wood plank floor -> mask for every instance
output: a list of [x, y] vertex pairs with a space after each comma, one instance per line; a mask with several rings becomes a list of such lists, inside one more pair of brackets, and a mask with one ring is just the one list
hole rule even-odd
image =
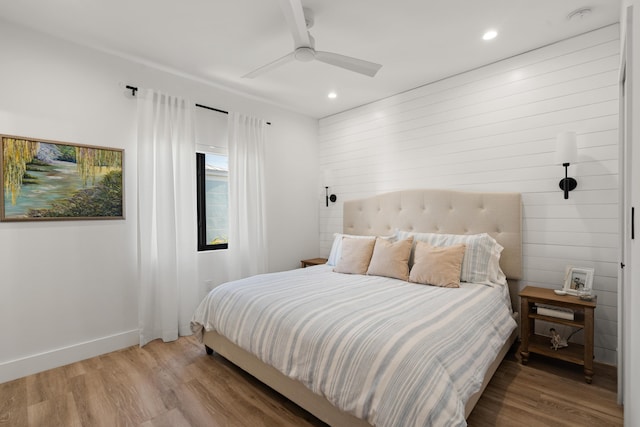
[[[321, 422], [240, 370], [220, 356], [207, 356], [202, 346], [192, 337], [184, 337], [172, 343], [152, 342], [143, 348], [133, 347], [16, 380], [0, 384], [0, 426], [141, 426], [145, 427], [218, 426], [324, 426]], [[528, 366], [520, 365], [512, 348], [468, 419], [469, 426], [623, 426], [622, 409], [616, 403], [615, 369], [598, 365], [591, 385], [585, 383], [579, 367], [532, 355]]]

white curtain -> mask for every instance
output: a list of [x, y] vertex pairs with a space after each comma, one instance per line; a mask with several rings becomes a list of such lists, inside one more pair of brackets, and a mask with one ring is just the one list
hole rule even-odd
[[138, 244], [140, 293], [139, 298], [139, 325], [141, 346], [158, 337], [165, 341], [176, 340], [179, 335], [190, 335], [189, 321], [198, 304], [197, 267], [197, 237], [195, 170], [195, 142], [193, 120], [194, 102], [150, 90], [138, 91]]
[[229, 279], [232, 280], [267, 272], [265, 195], [264, 185], [265, 121], [240, 114], [231, 112], [229, 116], [229, 242], [228, 246], [229, 268]]

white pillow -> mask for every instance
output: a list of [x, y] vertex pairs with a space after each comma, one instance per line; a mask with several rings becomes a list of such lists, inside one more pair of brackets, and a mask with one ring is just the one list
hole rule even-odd
[[[334, 233], [334, 239], [330, 253], [328, 259], [327, 264], [332, 266], [336, 266], [341, 257], [342, 253], [342, 243], [343, 237], [366, 239], [376, 240], [376, 236], [351, 235], [339, 233]], [[395, 236], [395, 235], [381, 237], [385, 239], [393, 240]]]
[[[503, 247], [490, 236], [486, 233], [470, 235], [462, 235], [431, 233], [418, 233], [399, 230], [396, 237], [401, 240], [413, 236], [415, 241], [423, 241], [428, 243], [432, 246], [449, 246], [457, 244], [466, 244], [466, 250], [463, 260], [460, 280], [464, 282], [489, 284], [493, 283], [505, 285], [506, 278], [499, 265], [499, 260]], [[409, 263], [412, 267], [415, 248], [415, 243]]]

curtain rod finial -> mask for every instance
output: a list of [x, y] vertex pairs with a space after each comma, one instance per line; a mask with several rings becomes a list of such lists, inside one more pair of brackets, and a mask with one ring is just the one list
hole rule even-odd
[[138, 91], [138, 88], [133, 86], [127, 85], [125, 87], [126, 89], [131, 91], [131, 95], [134, 96], [136, 96], [136, 92]]

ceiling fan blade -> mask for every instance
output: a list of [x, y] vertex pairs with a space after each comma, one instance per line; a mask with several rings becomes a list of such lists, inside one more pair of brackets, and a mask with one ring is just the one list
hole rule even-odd
[[307, 28], [301, 0], [280, 0], [280, 5], [294, 40], [295, 48], [302, 47], [311, 47], [311, 43]]
[[382, 65], [334, 53], [320, 51], [316, 51], [315, 59], [328, 64], [336, 66], [369, 76], [374, 77]]
[[294, 51], [288, 54], [257, 69], [256, 69], [245, 75], [241, 78], [254, 78], [279, 66], [291, 61], [295, 60]]

